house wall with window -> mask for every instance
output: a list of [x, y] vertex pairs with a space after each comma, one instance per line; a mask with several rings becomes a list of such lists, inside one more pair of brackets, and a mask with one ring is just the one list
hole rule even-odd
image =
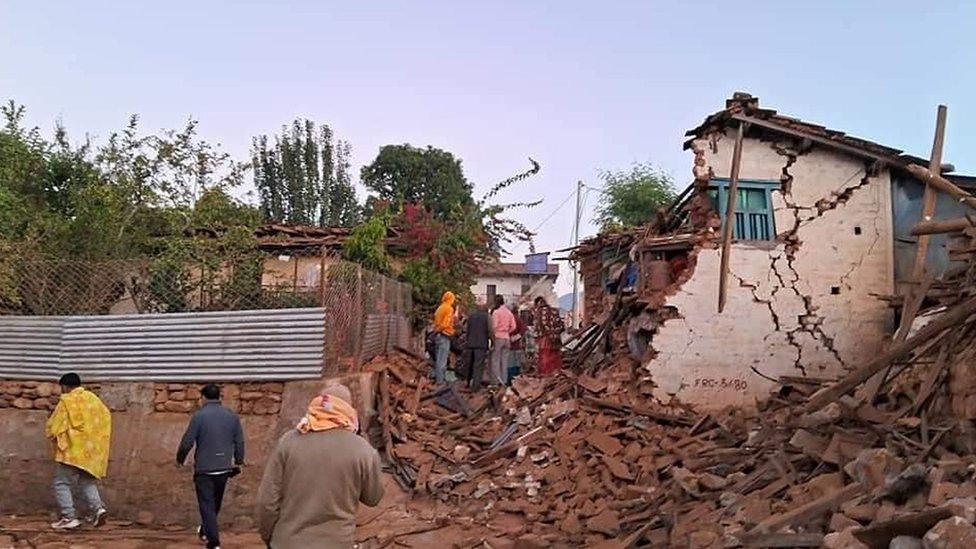
[[[865, 160], [823, 147], [753, 131], [744, 141], [740, 173], [746, 192], [740, 193], [737, 238], [731, 249], [728, 299], [724, 313], [717, 313], [720, 252], [716, 243], [697, 250], [693, 274], [666, 303], [677, 310], [678, 318], [663, 323], [651, 341], [656, 354], [646, 365], [658, 387], [656, 396], [665, 402], [673, 398], [705, 408], [750, 404], [770, 393], [774, 380], [784, 375], [830, 378], [877, 355], [891, 329], [892, 313], [878, 295], [890, 295], [894, 290], [890, 179], [887, 171], [875, 172]], [[724, 217], [727, 180], [731, 165], [734, 129], [702, 136], [694, 142], [696, 184], [710, 194]]]

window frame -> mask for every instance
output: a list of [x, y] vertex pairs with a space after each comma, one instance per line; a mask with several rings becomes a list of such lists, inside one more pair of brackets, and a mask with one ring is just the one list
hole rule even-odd
[[[768, 239], [737, 238], [735, 234], [735, 228], [733, 228], [733, 240], [752, 242], [776, 242], [776, 225], [771, 192], [781, 188], [781, 181], [746, 179], [740, 179], [738, 183], [739, 189], [750, 189], [763, 190], [765, 195], [766, 208], [760, 212], [766, 216], [766, 228], [769, 235]], [[717, 209], [722, 224], [720, 229], [724, 231], [725, 218], [726, 214], [725, 209], [728, 197], [728, 189], [731, 179], [722, 177], [710, 178], [708, 190], [717, 190]], [[736, 213], [748, 213], [741, 209], [737, 201]]]

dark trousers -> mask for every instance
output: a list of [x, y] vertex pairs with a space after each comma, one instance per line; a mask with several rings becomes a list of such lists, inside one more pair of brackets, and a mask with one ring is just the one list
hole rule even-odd
[[483, 381], [484, 367], [487, 356], [487, 349], [475, 348], [465, 348], [462, 361], [466, 367], [466, 378], [468, 379], [470, 388], [474, 391], [480, 390]]
[[217, 515], [219, 514], [227, 482], [230, 477], [229, 473], [213, 475], [198, 473], [193, 476], [201, 520], [202, 531], [207, 541], [207, 548], [213, 548], [220, 545]]

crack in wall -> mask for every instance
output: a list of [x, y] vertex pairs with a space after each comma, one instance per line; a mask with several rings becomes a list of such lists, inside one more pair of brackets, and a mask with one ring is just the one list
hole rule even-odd
[[[785, 332], [788, 343], [797, 349], [798, 354], [796, 367], [805, 373], [805, 367], [802, 363], [802, 345], [797, 339], [797, 333], [806, 332], [827, 351], [844, 369], [848, 367], [835, 346], [835, 340], [823, 330], [824, 317], [816, 312], [819, 307], [814, 303], [813, 296], [801, 292], [799, 287], [800, 275], [796, 267], [796, 257], [802, 243], [799, 236], [799, 230], [805, 225], [846, 203], [858, 190], [870, 184], [869, 170], [866, 165], [861, 178], [855, 185], [846, 185], [863, 170], [859, 170], [843, 183], [841, 190], [832, 192], [830, 197], [822, 198], [811, 207], [798, 205], [792, 194], [792, 188], [794, 177], [790, 171], [801, 153], [789, 147], [773, 142], [770, 147], [779, 155], [785, 157], [786, 161], [782, 169], [780, 189], [784, 202], [793, 215], [793, 225], [778, 237], [785, 243], [784, 250], [786, 267], [792, 277], [788, 282], [777, 266], [777, 257], [771, 257], [771, 268], [781, 286], [790, 289], [803, 303], [804, 313], [798, 316], [798, 327]], [[862, 264], [865, 258], [873, 249], [880, 237], [880, 230], [875, 222], [875, 240], [854, 266], [840, 278], [843, 286], [846, 282], [847, 278]], [[772, 296], [776, 295], [780, 289], [773, 289]]]
[[[741, 277], [730, 271], [730, 275], [735, 278], [741, 288], [749, 289], [755, 302], [765, 305], [770, 315], [774, 328], [774, 332], [783, 333], [788, 344], [795, 349], [797, 354], [794, 360], [794, 367], [800, 371], [805, 377], [807, 371], [802, 363], [802, 347], [795, 339], [795, 330], [783, 330], [781, 325], [779, 316], [775, 309], [772, 299], [764, 299], [759, 296], [758, 291], [758, 284], [749, 283]], [[776, 286], [770, 294], [775, 298]], [[769, 338], [768, 334], [764, 339]], [[773, 261], [775, 264], [775, 257]]]

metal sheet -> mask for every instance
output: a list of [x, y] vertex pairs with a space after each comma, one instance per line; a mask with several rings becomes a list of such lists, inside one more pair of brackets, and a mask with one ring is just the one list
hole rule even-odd
[[321, 377], [325, 338], [324, 321], [325, 311], [321, 308], [140, 315], [43, 317], [0, 317], [0, 378], [19, 379], [49, 379], [69, 371], [77, 372], [85, 379], [108, 381], [116, 380], [147, 381], [205, 381], [313, 379]]

